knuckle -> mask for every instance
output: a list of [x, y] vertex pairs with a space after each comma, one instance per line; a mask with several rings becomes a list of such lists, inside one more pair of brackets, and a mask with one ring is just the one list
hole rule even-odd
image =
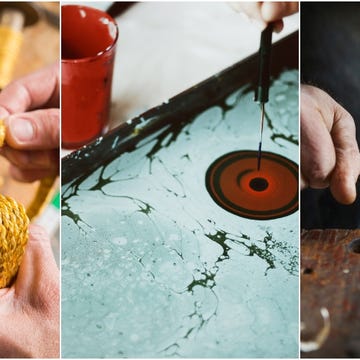
[[[10, 84], [7, 89], [8, 93], [16, 94], [16, 100], [17, 98], [16, 104], [22, 104], [23, 108], [29, 108], [31, 105], [32, 101], [30, 93], [28, 89], [25, 85], [21, 79], [19, 79]], [[11, 106], [14, 105], [10, 103], [9, 110], [8, 108], [9, 113], [14, 113], [16, 109]]]
[[323, 166], [320, 164], [314, 164], [307, 172], [305, 177], [309, 180], [310, 186], [315, 186], [320, 187], [327, 186], [329, 182], [329, 176], [331, 172], [330, 172], [328, 168]]

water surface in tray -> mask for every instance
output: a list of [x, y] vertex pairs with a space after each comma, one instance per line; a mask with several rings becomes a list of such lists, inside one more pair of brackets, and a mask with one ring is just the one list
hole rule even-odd
[[[63, 187], [62, 250], [62, 353], [64, 357], [298, 357], [298, 213], [274, 220], [259, 221], [242, 218], [226, 211], [213, 202], [205, 187], [205, 173], [210, 164], [222, 154], [243, 149], [257, 150], [260, 109], [253, 101], [253, 94], [246, 86], [230, 96], [223, 107], [215, 106], [200, 114], [181, 128], [169, 126], [139, 143], [135, 150], [123, 154], [107, 165], [101, 167], [86, 179]], [[284, 71], [272, 84], [266, 117], [263, 148], [298, 162], [298, 71]]]

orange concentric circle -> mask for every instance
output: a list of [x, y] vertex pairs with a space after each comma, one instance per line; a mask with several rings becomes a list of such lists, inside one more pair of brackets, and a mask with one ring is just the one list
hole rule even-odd
[[264, 220], [277, 218], [289, 215], [298, 209], [298, 167], [296, 163], [282, 156], [269, 152], [262, 152], [261, 165], [261, 169], [257, 171], [257, 151], [248, 151], [247, 150], [233, 152], [226, 154], [214, 161], [209, 168], [206, 174], [206, 186], [208, 191], [215, 202], [220, 206], [226, 210], [237, 215], [251, 219]]

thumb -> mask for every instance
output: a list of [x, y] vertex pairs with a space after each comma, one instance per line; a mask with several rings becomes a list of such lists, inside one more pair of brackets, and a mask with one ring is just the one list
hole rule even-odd
[[25, 150], [43, 150], [59, 148], [60, 143], [59, 134], [59, 109], [46, 109], [44, 110], [39, 110], [18, 114], [10, 115], [5, 121], [5, 125], [7, 129], [6, 134], [6, 141], [9, 146], [16, 149]]
[[32, 304], [42, 304], [51, 301], [58, 301], [59, 293], [59, 274], [55, 260], [52, 251], [49, 238], [44, 230], [38, 226], [31, 225], [30, 227], [28, 243], [26, 247], [24, 256], [21, 264], [19, 270], [15, 284], [15, 292], [20, 296], [28, 299]]

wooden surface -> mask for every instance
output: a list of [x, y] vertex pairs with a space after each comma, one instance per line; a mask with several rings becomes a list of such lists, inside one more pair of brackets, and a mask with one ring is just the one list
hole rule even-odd
[[324, 358], [349, 357], [360, 357], [360, 229], [355, 230], [319, 230], [303, 231], [301, 238], [301, 320], [305, 327], [301, 335], [303, 341], [313, 340], [323, 326], [323, 320], [320, 314], [320, 308], [325, 307], [330, 313], [330, 332], [322, 347], [316, 351], [301, 353], [302, 357]]
[[[24, 40], [20, 55], [14, 71], [13, 79], [23, 76], [54, 62], [59, 60], [59, 47], [60, 41], [59, 30], [47, 22], [45, 18], [41, 18], [39, 22], [33, 26], [29, 27], [24, 30]], [[8, 171], [8, 164], [6, 160], [0, 157], [0, 175], [2, 182], [0, 179], [0, 190], [2, 194], [10, 195], [26, 206], [32, 198], [35, 190], [38, 185], [37, 182], [30, 184], [19, 183], [10, 178]], [[59, 2], [45, 3], [37, 3], [58, 15], [59, 12]]]

